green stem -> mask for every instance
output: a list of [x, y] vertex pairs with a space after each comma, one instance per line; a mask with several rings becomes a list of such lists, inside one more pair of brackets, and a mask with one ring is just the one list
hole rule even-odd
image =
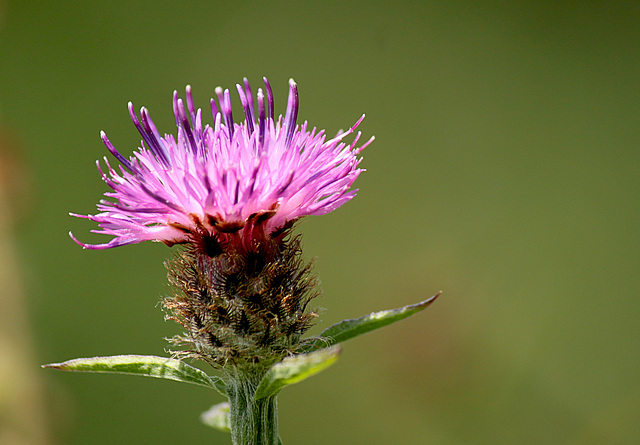
[[254, 396], [260, 379], [254, 379], [245, 375], [229, 381], [227, 389], [230, 406], [230, 422], [232, 441], [233, 445], [276, 445], [280, 444], [278, 433], [277, 403], [276, 396], [254, 400]]

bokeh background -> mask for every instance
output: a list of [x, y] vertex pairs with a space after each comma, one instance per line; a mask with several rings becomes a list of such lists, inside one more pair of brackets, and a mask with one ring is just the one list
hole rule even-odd
[[6, 444], [229, 443], [229, 437], [200, 425], [198, 415], [222, 397], [196, 387], [133, 377], [67, 374], [38, 368], [39, 364], [86, 356], [132, 353], [164, 355], [165, 338], [178, 332], [156, 304], [166, 290], [163, 262], [172, 252], [164, 245], [149, 243], [102, 252], [83, 251], [67, 237], [70, 229], [87, 242], [103, 242], [89, 222], [69, 217], [66, 212], [91, 213], [105, 188], [93, 162], [107, 153], [98, 136], [103, 128], [119, 151], [130, 154], [140, 140], [128, 116], [126, 102], [147, 106], [160, 131], [174, 132], [171, 93], [192, 84], [196, 101], [205, 109], [216, 85], [232, 88], [246, 75], [256, 86], [265, 74], [273, 84], [278, 112], [284, 112], [288, 78], [293, 77], [300, 87], [300, 118], [334, 133], [368, 114], [360, 129], [377, 139], [366, 151], [358, 198], [326, 217], [310, 217], [300, 224], [307, 257], [315, 259], [325, 295], [316, 303], [326, 309], [313, 333], [341, 319], [412, 303], [444, 290], [442, 297], [426, 311], [404, 322], [347, 343], [340, 362], [320, 375], [284, 391], [280, 398], [281, 434], [285, 444], [631, 444], [640, 441], [639, 275], [640, 59], [640, 2], [374, 1], [330, 2], [112, 1], [59, 1], [0, 0], [0, 278], [0, 353], [0, 443]]

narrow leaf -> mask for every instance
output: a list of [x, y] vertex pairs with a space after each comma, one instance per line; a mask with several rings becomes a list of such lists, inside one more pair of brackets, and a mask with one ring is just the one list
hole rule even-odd
[[338, 358], [341, 351], [340, 345], [329, 348], [327, 348], [306, 354], [302, 354], [286, 358], [269, 369], [261, 381], [253, 398], [257, 400], [275, 395], [279, 392], [286, 386], [299, 382], [307, 378], [320, 372], [333, 364]]
[[86, 358], [80, 358], [60, 363], [43, 365], [43, 367], [56, 369], [65, 371], [126, 374], [166, 379], [199, 385], [214, 389], [226, 396], [224, 381], [220, 378], [209, 376], [202, 371], [179, 360], [154, 356], [132, 355], [115, 356]]
[[306, 352], [328, 347], [345, 341], [383, 327], [406, 318], [423, 310], [431, 304], [441, 294], [439, 293], [432, 297], [419, 303], [395, 309], [376, 312], [370, 314], [356, 319], [347, 319], [337, 323], [324, 330], [318, 338], [311, 339], [310, 343], [302, 350]]
[[230, 432], [230, 407], [228, 402], [224, 402], [219, 404], [214, 405], [208, 410], [202, 413], [200, 419], [204, 424], [217, 430], [223, 432]]

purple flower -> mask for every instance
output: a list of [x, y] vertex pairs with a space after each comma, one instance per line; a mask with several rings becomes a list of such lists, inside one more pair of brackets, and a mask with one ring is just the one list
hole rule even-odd
[[349, 146], [342, 139], [353, 132], [362, 120], [363, 116], [347, 131], [327, 141], [324, 130], [308, 129], [307, 123], [296, 126], [299, 102], [297, 84], [291, 79], [286, 115], [275, 118], [273, 95], [269, 82], [264, 77], [266, 96], [261, 88], [256, 92], [257, 116], [255, 111], [254, 98], [248, 80], [237, 87], [246, 120], [239, 124], [233, 122], [229, 90], [216, 89], [219, 107], [212, 98], [211, 107], [215, 124], [202, 126], [201, 109], [195, 110], [190, 87], [186, 89], [186, 106], [174, 91], [173, 106], [179, 134], [161, 136], [145, 108], [141, 109], [139, 119], [129, 102], [129, 113], [142, 138], [141, 148], [128, 159], [115, 149], [102, 131], [101, 137], [108, 150], [120, 162], [119, 171], [112, 167], [105, 156], [106, 172], [97, 164], [103, 179], [113, 191], [104, 194], [112, 200], [100, 200], [97, 215], [71, 215], [97, 222], [100, 228], [92, 232], [114, 236], [108, 243], [93, 245], [81, 243], [71, 234], [71, 238], [86, 249], [105, 249], [150, 240], [163, 242], [168, 245], [214, 239], [219, 242], [232, 241], [240, 246], [267, 237], [278, 237], [298, 219], [307, 215], [321, 215], [332, 211], [352, 198], [356, 191], [349, 189], [361, 172], [358, 155], [373, 139], [356, 148], [361, 132]]

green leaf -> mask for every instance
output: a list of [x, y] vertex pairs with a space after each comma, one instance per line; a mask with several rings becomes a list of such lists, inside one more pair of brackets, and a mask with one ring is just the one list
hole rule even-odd
[[154, 356], [132, 355], [115, 356], [86, 358], [80, 358], [60, 363], [43, 365], [43, 367], [56, 369], [65, 371], [126, 374], [166, 379], [199, 385], [214, 389], [226, 396], [225, 383], [221, 378], [209, 376], [202, 371], [179, 360]]
[[267, 372], [259, 384], [253, 399], [257, 400], [275, 395], [281, 391], [286, 386], [299, 382], [320, 372], [333, 364], [338, 358], [342, 348], [338, 345], [333, 347], [319, 350], [314, 352], [288, 357], [272, 366]]
[[206, 425], [222, 432], [230, 432], [230, 406], [228, 402], [224, 402], [219, 404], [214, 405], [208, 410], [201, 414], [200, 420]]
[[417, 313], [423, 310], [431, 304], [441, 294], [439, 293], [432, 297], [419, 303], [395, 309], [376, 312], [370, 314], [356, 319], [350, 319], [344, 320], [333, 325], [323, 331], [318, 338], [311, 339], [310, 343], [304, 347], [303, 351], [311, 351], [328, 347], [335, 344], [343, 342], [401, 320]]

